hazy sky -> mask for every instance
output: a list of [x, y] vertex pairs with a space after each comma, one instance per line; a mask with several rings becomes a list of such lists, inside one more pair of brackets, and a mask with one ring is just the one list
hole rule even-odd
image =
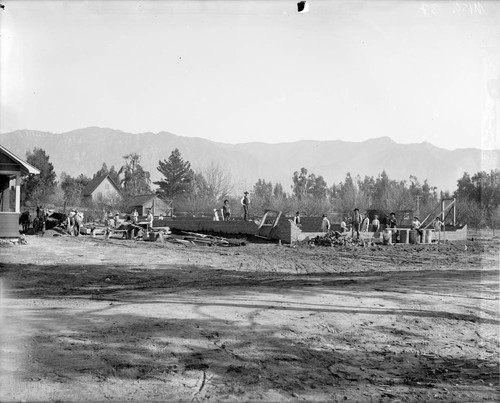
[[500, 2], [342, 1], [310, 0], [310, 13], [298, 15], [295, 1], [138, 1], [49, 1], [3, 0], [6, 9], [0, 10], [1, 43], [0, 132], [24, 129], [63, 132], [90, 126], [108, 127], [129, 132], [166, 131], [185, 136], [196, 136], [229, 143], [260, 141], [272, 143], [305, 139], [362, 141], [373, 137], [388, 136], [400, 143], [429, 142], [448, 149], [469, 147], [500, 148]]

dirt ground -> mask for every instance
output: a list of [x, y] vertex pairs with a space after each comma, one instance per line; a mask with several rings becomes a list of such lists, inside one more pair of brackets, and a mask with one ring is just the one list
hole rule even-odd
[[369, 402], [448, 401], [463, 402], [499, 400], [499, 239], [488, 235], [448, 245], [400, 245], [380, 247], [292, 247], [261, 243], [231, 248], [175, 245], [171, 243], [56, 237], [49, 231], [44, 237], [27, 236], [28, 245], [0, 246], [0, 401], [132, 400], [215, 401], [346, 401]]

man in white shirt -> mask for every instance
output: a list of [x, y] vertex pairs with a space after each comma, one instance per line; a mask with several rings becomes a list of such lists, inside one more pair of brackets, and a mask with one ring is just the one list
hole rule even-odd
[[299, 225], [300, 225], [301, 221], [300, 217], [300, 213], [297, 211], [295, 216], [294, 219], [294, 224]]
[[346, 221], [348, 221], [344, 218], [343, 218], [340, 224], [341, 231], [339, 232], [344, 233], [348, 232], [347, 224]]
[[416, 230], [418, 233], [419, 237], [419, 241], [421, 241], [421, 239], [423, 232], [420, 228], [421, 226], [421, 224], [418, 217], [416, 216], [415, 216], [412, 222], [412, 229]]
[[243, 207], [244, 211], [244, 221], [247, 221], [249, 218], [249, 208], [250, 200], [248, 196], [249, 192], [245, 190], [244, 195], [241, 200], [241, 203]]
[[373, 232], [379, 232], [380, 226], [380, 222], [378, 216], [379, 215], [375, 215], [373, 220], [371, 226]]
[[433, 226], [434, 228], [434, 235], [435, 239], [437, 239], [439, 244], [441, 241], [441, 232], [444, 225], [439, 216], [434, 220]]
[[368, 232], [369, 230], [369, 225], [370, 221], [368, 216], [366, 212], [365, 215], [366, 216], [362, 219], [361, 226], [361, 232]]
[[137, 224], [138, 220], [138, 216], [139, 216], [137, 211], [135, 208], [132, 214], [132, 220], [134, 224]]
[[323, 214], [323, 218], [321, 226], [323, 232], [328, 232], [330, 229], [330, 222], [325, 214], [324, 216]]
[[147, 224], [147, 228], [146, 232], [149, 232], [149, 230], [153, 230], [153, 220], [154, 218], [152, 210], [149, 210], [148, 214], [146, 218]]

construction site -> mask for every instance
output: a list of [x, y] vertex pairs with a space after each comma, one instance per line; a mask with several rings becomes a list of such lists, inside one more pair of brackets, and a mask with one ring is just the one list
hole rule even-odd
[[[294, 217], [269, 208], [260, 216], [219, 216], [217, 209], [199, 215], [175, 211], [172, 203], [153, 194], [134, 197], [125, 211], [74, 208], [70, 210], [35, 206], [21, 210], [21, 178], [39, 174], [39, 170], [3, 148], [0, 224], [0, 401], [102, 401], [109, 400], [170, 401], [350, 401], [354, 402], [491, 401], [499, 400], [499, 236], [492, 230], [469, 229], [466, 223], [457, 223], [457, 200], [445, 197], [418, 220], [418, 211], [405, 210], [385, 215], [385, 211], [370, 210], [324, 215]], [[89, 192], [113, 183], [97, 175], [87, 186]]]
[[0, 402], [345, 402], [368, 403], [500, 402], [500, 1], [269, 1], [161, 0], [26, 1], [4, 0], [0, 9]]
[[[113, 238], [122, 238], [149, 241], [167, 241], [178, 242], [184, 233], [184, 238], [198, 241], [205, 244], [208, 235], [216, 235], [221, 239], [230, 236], [258, 238], [268, 241], [294, 245], [300, 242], [314, 242], [318, 244], [328, 244], [327, 240], [336, 239], [338, 245], [359, 244], [363, 246], [405, 244], [425, 244], [467, 241], [467, 224], [458, 225], [456, 221], [456, 200], [453, 198], [443, 199], [418, 225], [417, 229], [412, 222], [413, 210], [401, 211], [401, 217], [392, 228], [383, 223], [374, 231], [369, 225], [365, 230], [354, 231], [351, 221], [344, 229], [334, 218], [326, 231], [322, 226], [323, 217], [300, 217], [300, 222], [294, 222], [294, 217], [287, 217], [281, 211], [266, 210], [261, 217], [245, 220], [240, 217], [219, 221], [219, 215], [212, 216], [208, 213], [192, 216], [182, 213], [174, 215], [171, 201], [165, 204], [164, 209], [155, 211], [165, 211], [165, 214], [154, 215], [155, 209], [154, 204], [148, 208], [148, 217], [145, 209], [133, 220], [131, 212], [125, 213], [107, 214], [100, 220], [89, 219], [84, 212], [80, 212], [81, 221], [77, 227], [72, 222], [72, 212], [64, 213], [46, 209], [42, 212], [44, 218], [38, 219], [40, 211], [26, 212], [22, 214], [19, 220], [24, 233], [32, 235], [53, 229], [60, 235], [88, 235], [92, 237]], [[374, 216], [383, 216], [375, 210], [370, 210], [365, 217], [368, 222], [373, 222]], [[440, 222], [439, 229], [435, 227], [435, 213]], [[16, 236], [11, 239], [16, 243]]]
[[437, 401], [497, 401], [499, 397], [499, 314], [498, 293], [499, 241], [495, 233], [471, 231], [454, 223], [454, 200], [444, 200], [436, 214], [443, 216], [444, 230], [437, 235], [424, 219], [420, 238], [402, 220], [385, 243], [370, 231], [353, 240], [351, 232], [343, 233], [335, 222], [327, 233], [321, 231], [321, 217], [302, 217], [299, 226], [278, 211], [268, 211], [258, 220], [215, 221], [211, 218], [155, 216], [151, 227], [140, 215], [137, 223], [132, 223], [126, 213], [113, 222], [84, 222], [77, 232], [65, 225], [67, 217], [50, 214], [38, 232], [28, 225], [18, 242], [2, 241], [0, 271], [0, 341], [0, 401], [131, 400], [166, 401], [352, 401], [356, 402]]

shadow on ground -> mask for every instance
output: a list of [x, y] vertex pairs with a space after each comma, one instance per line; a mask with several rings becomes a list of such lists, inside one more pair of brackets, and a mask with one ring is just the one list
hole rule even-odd
[[[168, 382], [193, 370], [213, 378], [219, 395], [232, 394], [243, 388], [247, 394], [259, 383], [259, 389], [271, 389], [294, 393], [333, 388], [371, 385], [412, 387], [418, 395], [418, 389], [459, 384], [468, 391], [490, 384], [498, 386], [498, 363], [478, 358], [446, 358], [420, 353], [416, 350], [394, 353], [381, 344], [365, 348], [331, 347], [324, 340], [304, 339], [289, 336], [278, 326], [251, 325], [245, 328], [230, 321], [207, 319], [173, 319], [169, 320], [126, 314], [104, 315], [89, 315], [65, 317], [66, 313], [39, 312], [48, 324], [36, 338], [31, 354], [38, 363], [39, 376], [50, 375], [59, 382], [71, 382], [84, 374], [99, 380], [120, 378], [125, 380], [152, 379]], [[356, 344], [355, 335], [351, 335], [352, 343]]]
[[[345, 274], [318, 273], [314, 274], [291, 274], [222, 270], [191, 265], [180, 268], [174, 265], [161, 265], [158, 270], [125, 266], [77, 265], [38, 266], [34, 265], [0, 264], [0, 276], [7, 282], [12, 298], [75, 298], [114, 301], [128, 303], [177, 303], [168, 295], [178, 293], [181, 289], [185, 293], [190, 291], [207, 296], [225, 297], [243, 295], [248, 292], [275, 293], [282, 295], [314, 296], [319, 294], [340, 293], [345, 296], [364, 297], [376, 296], [396, 303], [406, 301], [413, 296], [468, 298], [480, 300], [498, 300], [498, 270], [429, 270], [389, 272], [374, 271]], [[314, 304], [310, 307], [306, 302], [303, 307], [275, 307], [275, 309], [327, 312], [412, 315], [418, 317], [448, 318], [478, 323], [499, 324], [497, 319], [490, 319], [472, 314], [461, 314], [424, 308], [387, 310], [374, 307], [352, 310], [344, 307]], [[235, 302], [211, 302], [210, 306], [240, 306]], [[241, 307], [250, 308], [261, 308], [263, 304], [255, 305], [246, 301]], [[481, 308], [486, 314], [494, 316], [498, 313]], [[183, 298], [178, 303], [189, 304], [188, 300]]]

